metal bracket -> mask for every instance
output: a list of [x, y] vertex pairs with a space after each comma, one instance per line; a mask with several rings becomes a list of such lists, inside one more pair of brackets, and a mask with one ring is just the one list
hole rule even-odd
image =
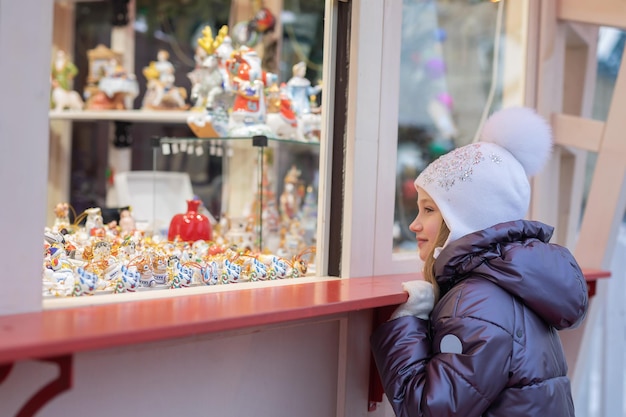
[[133, 124], [129, 122], [115, 121], [115, 130], [113, 144], [116, 148], [123, 148], [132, 146], [133, 141], [132, 137], [129, 132], [129, 128]]
[[128, 25], [129, 21], [129, 15], [128, 10], [129, 0], [111, 0], [112, 6], [112, 18], [111, 22], [113, 26], [118, 27], [124, 26]]
[[[55, 357], [37, 359], [37, 360], [56, 364], [59, 368], [59, 372], [58, 376], [43, 387], [32, 396], [22, 407], [15, 416], [17, 417], [33, 417], [49, 402], [57, 396], [65, 391], [70, 389], [72, 385], [72, 379], [73, 363], [71, 355], [64, 355]], [[14, 363], [0, 364], [0, 384], [4, 382], [14, 367]]]
[[13, 363], [8, 363], [10, 364], [4, 364], [0, 365], [0, 384], [2, 384], [6, 378], [7, 378], [11, 371], [14, 365]]
[[267, 136], [263, 135], [252, 136], [252, 142], [253, 146], [258, 147], [266, 147], [268, 144], [268, 140]]

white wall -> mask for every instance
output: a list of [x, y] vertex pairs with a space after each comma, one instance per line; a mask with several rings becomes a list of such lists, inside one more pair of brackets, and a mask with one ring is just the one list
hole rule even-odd
[[[379, 412], [367, 413], [367, 399], [369, 359], [369, 313], [364, 312], [335, 318], [242, 332], [217, 334], [75, 354], [74, 360], [74, 379], [72, 389], [55, 398], [38, 413], [37, 417], [59, 417], [86, 415], [91, 417], [108, 416], [232, 416], [279, 417], [380, 416]], [[56, 377], [55, 366], [45, 363], [25, 361], [17, 364], [0, 388], [0, 416], [12, 416], [39, 387]]]
[[48, 114], [50, 83], [50, 44], [52, 25], [52, 0], [0, 0], [0, 79], [3, 83], [0, 99], [0, 194], [2, 201], [0, 212], [0, 228], [5, 236], [0, 242], [0, 252], [5, 260], [0, 280], [2, 287], [0, 294], [0, 315], [41, 310], [41, 280], [43, 233], [45, 223], [46, 185], [48, 154]]

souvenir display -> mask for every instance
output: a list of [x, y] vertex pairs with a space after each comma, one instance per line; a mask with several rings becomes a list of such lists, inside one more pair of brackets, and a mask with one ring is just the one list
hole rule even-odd
[[321, 113], [316, 100], [322, 89], [321, 85], [312, 86], [310, 81], [306, 77], [306, 65], [303, 61], [294, 65], [292, 77], [286, 82], [281, 83], [277, 75], [263, 70], [262, 60], [258, 53], [244, 42], [237, 42], [241, 45], [234, 50], [228, 35], [228, 28], [224, 25], [213, 39], [211, 27], [207, 27], [202, 31], [203, 37], [199, 39], [195, 59], [196, 67], [189, 75], [193, 85], [191, 97], [197, 112], [189, 116], [187, 123], [196, 136], [203, 138], [228, 137], [251, 137], [255, 135], [264, 135], [269, 137], [309, 142], [319, 142], [321, 130]]
[[[274, 176], [261, 168], [257, 177], [259, 186], [250, 196], [249, 210], [242, 214], [222, 213], [218, 221], [199, 212], [201, 200], [187, 200], [187, 212], [174, 215], [170, 220], [168, 230], [146, 231], [145, 220], [136, 222], [130, 209], [119, 210], [119, 219], [105, 223], [101, 207], [90, 207], [77, 215], [68, 203], [59, 203], [55, 208], [54, 223], [44, 231], [43, 272], [43, 297], [71, 297], [237, 283], [301, 277], [311, 273], [315, 241], [316, 213], [313, 189], [306, 196], [300, 169], [294, 164], [282, 180], [281, 194], [277, 195]], [[255, 9], [253, 19], [237, 27], [229, 37], [229, 26], [222, 26], [214, 37], [211, 27], [205, 27], [195, 49], [194, 68], [187, 75], [191, 83], [188, 105], [186, 89], [176, 86], [175, 68], [164, 49], [141, 71], [147, 82], [141, 106], [143, 110], [185, 110], [192, 107], [186, 122], [197, 137], [211, 139], [210, 156], [215, 142], [226, 142], [225, 138], [251, 138], [255, 136], [310, 142], [319, 142], [320, 111], [316, 101], [322, 86], [312, 86], [306, 75], [306, 63], [294, 64], [291, 79], [281, 81], [278, 75], [265, 70], [262, 45], [252, 48], [256, 40], [270, 34], [276, 23], [275, 15], [259, 5]], [[84, 94], [86, 110], [120, 110], [128, 108], [140, 90], [135, 76], [124, 69], [122, 55], [102, 45], [88, 51], [89, 66]], [[60, 50], [52, 67], [53, 87], [52, 99], [56, 109], [76, 108], [80, 95], [68, 89], [77, 69]], [[202, 145], [186, 146], [188, 141], [183, 141], [189, 157], [203, 154]], [[179, 143], [172, 143], [170, 152], [175, 155]], [[168, 145], [161, 147], [164, 156], [169, 154]], [[269, 165], [265, 155], [261, 152], [261, 160]]]
[[72, 110], [82, 110], [84, 103], [78, 92], [71, 90], [72, 79], [77, 75], [78, 71], [76, 66], [68, 57], [65, 51], [59, 50], [55, 53], [55, 58], [51, 68], [51, 82], [52, 86], [51, 97], [51, 108], [56, 111], [67, 109]]
[[[88, 209], [70, 222], [69, 213], [70, 205], [61, 202], [54, 211], [57, 216], [54, 226], [47, 228], [44, 233], [43, 283], [42, 288], [44, 297], [71, 297], [132, 292], [159, 288], [172, 289], [206, 285], [217, 285], [302, 277], [309, 273], [309, 263], [315, 251], [314, 247], [302, 247], [302, 240], [298, 246], [299, 251], [283, 256], [258, 250], [254, 244], [252, 234], [253, 226], [246, 221], [232, 222], [225, 216], [207, 240], [206, 229], [202, 232], [203, 236], [195, 241], [191, 235], [188, 240], [182, 240], [183, 233], [175, 233], [171, 240], [147, 235], [135, 228], [130, 211], [125, 210], [118, 223], [102, 224], [101, 209], [96, 207]], [[198, 200], [190, 200], [190, 210], [197, 210]]]
[[188, 117], [189, 126], [197, 137], [225, 137], [228, 133], [228, 123], [229, 117], [228, 112], [233, 100], [233, 95], [230, 80], [225, 64], [226, 60], [230, 58], [233, 51], [231, 40], [228, 36], [228, 26], [223, 26], [214, 39], [211, 27], [207, 26], [202, 31], [202, 38], [198, 38], [195, 58], [196, 68], [187, 75], [192, 83], [191, 98], [193, 105], [192, 110], [199, 112]]

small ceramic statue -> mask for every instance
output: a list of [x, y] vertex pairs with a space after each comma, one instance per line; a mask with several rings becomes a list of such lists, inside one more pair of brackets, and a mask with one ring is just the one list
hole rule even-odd
[[86, 217], [85, 226], [85, 230], [89, 236], [93, 236], [96, 229], [99, 229], [103, 227], [103, 220], [100, 207], [92, 207], [94, 208], [89, 208], [85, 210]]
[[120, 212], [120, 220], [119, 224], [121, 231], [121, 236], [129, 236], [135, 231], [136, 227], [135, 221], [129, 209], [125, 209]]
[[292, 108], [291, 100], [286, 91], [286, 84], [282, 83], [279, 87], [277, 76], [268, 76], [267, 101], [268, 102], [267, 117], [267, 123], [277, 138], [294, 140], [297, 136], [298, 120]]
[[224, 92], [224, 81], [222, 73], [219, 63], [220, 59], [217, 53], [218, 49], [222, 44], [228, 33], [228, 26], [222, 26], [215, 38], [213, 38], [212, 30], [210, 26], [206, 26], [202, 32], [203, 37], [198, 40], [198, 48], [196, 52], [195, 58], [197, 66], [188, 76], [192, 83], [191, 95], [190, 98], [193, 103], [193, 108], [202, 110], [207, 109], [213, 109], [217, 102], [217, 97]]
[[284, 189], [279, 199], [281, 215], [283, 222], [289, 222], [299, 214], [301, 198], [298, 194], [298, 185], [301, 172], [293, 165], [285, 177], [284, 182]]
[[121, 275], [117, 278], [114, 289], [114, 293], [133, 292], [139, 287], [140, 281], [140, 275], [135, 266], [130, 267], [130, 268], [125, 265], [121, 265]]
[[51, 106], [53, 110], [58, 111], [66, 109], [75, 110], [81, 110], [84, 104], [78, 92], [71, 90], [71, 84], [73, 79], [78, 73], [77, 67], [71, 61], [63, 50], [58, 50], [51, 68], [51, 81], [52, 85], [51, 102]]
[[306, 64], [303, 62], [299, 62], [292, 67], [293, 74], [292, 78], [288, 80], [286, 88], [291, 101], [292, 108], [296, 115], [301, 116], [311, 112], [311, 104], [310, 106], [311, 97], [320, 93], [322, 88], [320, 85], [312, 87], [311, 82], [305, 77], [306, 71]]
[[69, 205], [66, 201], [62, 203], [58, 203], [55, 207], [54, 211], [55, 219], [53, 227], [53, 231], [58, 232], [64, 229], [68, 230], [71, 224], [69, 218]]
[[147, 80], [147, 89], [143, 99], [142, 108], [146, 109], [161, 110], [184, 110], [188, 108], [185, 102], [187, 94], [184, 88], [175, 86], [175, 70], [173, 65], [169, 60], [169, 53], [165, 50], [160, 50], [157, 54], [157, 61], [152, 61], [149, 66], [144, 68], [143, 73]]
[[138, 95], [139, 89], [135, 75], [127, 72], [116, 58], [112, 58], [103, 69], [105, 75], [98, 80], [98, 89], [99, 93], [89, 100], [89, 109], [100, 110], [108, 109], [115, 110], [123, 110], [127, 107], [125, 101], [127, 97], [133, 99]]
[[229, 71], [231, 82], [235, 93], [235, 97], [229, 121], [229, 135], [236, 136], [271, 135], [272, 131], [266, 123], [265, 81], [267, 74], [261, 69], [261, 59], [255, 51], [242, 45], [238, 51], [234, 52], [232, 58], [225, 63]]

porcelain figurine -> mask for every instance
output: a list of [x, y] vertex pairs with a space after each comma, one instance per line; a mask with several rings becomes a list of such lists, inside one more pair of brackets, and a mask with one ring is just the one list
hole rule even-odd
[[93, 272], [83, 267], [79, 267], [76, 271], [75, 277], [75, 281], [71, 296], [93, 295], [96, 291], [98, 284], [98, 279], [97, 275]]
[[288, 278], [291, 270], [290, 266], [287, 263], [283, 258], [276, 256], [271, 256], [271, 262], [269, 267], [270, 275], [270, 279], [283, 279]]
[[305, 142], [312, 142], [317, 143], [320, 141], [322, 124], [321, 114], [317, 113], [307, 113], [298, 117], [298, 120], [296, 132], [296, 139]]
[[127, 72], [117, 59], [110, 59], [104, 70], [104, 76], [98, 81], [98, 89], [101, 94], [94, 96], [92, 100], [88, 102], [88, 108], [96, 110], [124, 110], [128, 107], [125, 102], [126, 98], [133, 99], [139, 94], [139, 87], [135, 75]]
[[175, 86], [175, 69], [173, 65], [169, 60], [169, 53], [165, 50], [160, 50], [157, 54], [157, 61], [152, 61], [149, 65], [143, 69], [143, 74], [147, 80], [147, 89], [142, 102], [142, 109], [163, 110], [184, 110], [189, 107], [185, 102], [187, 95], [185, 88]]
[[52, 269], [44, 268], [43, 281], [43, 296], [66, 297], [72, 295], [75, 283], [75, 275], [73, 270], [69, 270], [67, 269], [59, 271], [53, 271]]
[[292, 275], [295, 278], [301, 277], [306, 275], [308, 271], [309, 263], [304, 259], [305, 255], [314, 254], [316, 250], [315, 247], [308, 247], [303, 250], [291, 259]]
[[258, 259], [253, 257], [250, 261], [245, 263], [245, 274], [249, 281], [264, 281], [268, 279], [268, 267]]
[[261, 69], [261, 59], [255, 51], [242, 45], [226, 63], [235, 97], [229, 121], [229, 135], [236, 136], [271, 135], [272, 131], [266, 124], [266, 112], [265, 83], [267, 74]]
[[194, 273], [192, 268], [186, 263], [178, 262], [174, 262], [173, 275], [169, 282], [169, 287], [172, 289], [188, 287], [192, 284], [193, 280]]
[[85, 231], [88, 236], [97, 237], [104, 237], [105, 231], [103, 222], [103, 218], [101, 214], [101, 208], [97, 207], [85, 209], [86, 218], [85, 223]]
[[218, 96], [224, 93], [224, 83], [223, 74], [220, 68], [219, 57], [217, 54], [218, 47], [222, 44], [228, 33], [228, 26], [222, 26], [214, 39], [211, 26], [206, 26], [202, 32], [203, 37], [198, 39], [198, 48], [195, 59], [197, 63], [197, 67], [187, 75], [192, 82], [192, 86], [190, 98], [193, 103], [193, 108], [199, 110], [207, 109], [211, 110], [216, 106]]
[[279, 87], [276, 76], [268, 78], [270, 85], [267, 90], [267, 100], [268, 104], [267, 115], [267, 122], [276, 137], [283, 139], [296, 140], [298, 131], [298, 120], [292, 107], [292, 103], [286, 91], [286, 84], [284, 83]]
[[219, 279], [220, 275], [220, 267], [217, 261], [212, 260], [205, 263], [202, 269], [202, 273], [201, 280], [205, 285], [216, 285], [220, 283]]
[[227, 136], [229, 116], [228, 112], [232, 101], [230, 83], [225, 65], [225, 60], [230, 58], [231, 47], [228, 35], [228, 26], [222, 26], [214, 40], [211, 29], [208, 25], [202, 30], [203, 37], [198, 40], [198, 47], [195, 58], [197, 66], [188, 76], [192, 83], [191, 99], [194, 104], [193, 109], [199, 111], [199, 114], [193, 114], [188, 118], [187, 123], [196, 136], [203, 138], [211, 138]]
[[132, 236], [126, 236], [120, 244], [118, 256], [120, 260], [128, 262], [136, 256], [137, 248], [137, 244], [135, 240]]
[[51, 108], [56, 111], [60, 111], [65, 109], [74, 110], [82, 110], [84, 103], [78, 92], [71, 90], [71, 83], [78, 72], [77, 67], [71, 62], [64, 50], [58, 50], [51, 68], [51, 81], [52, 85], [51, 102]]
[[55, 272], [60, 272], [73, 271], [72, 265], [67, 258], [65, 250], [61, 245], [55, 245], [50, 246], [47, 250], [48, 256], [45, 266], [49, 269]]
[[98, 226], [102, 225], [103, 222], [101, 213], [101, 209], [98, 207], [93, 207], [85, 210], [84, 213], [86, 214], [85, 227], [86, 233], [90, 234], [92, 229]]
[[147, 255], [143, 255], [136, 261], [129, 266], [136, 266], [137, 270], [140, 275], [140, 279], [139, 283], [141, 287], [153, 287], [157, 285], [157, 281], [155, 279], [153, 275], [153, 271], [151, 265], [150, 257]]
[[66, 203], [59, 203], [56, 205], [54, 210], [55, 218], [52, 230], [56, 232], [60, 231], [64, 229], [69, 230], [71, 223], [69, 217], [69, 204], [65, 202]]
[[166, 284], [168, 280], [167, 262], [167, 258], [164, 254], [158, 253], [154, 253], [151, 257], [151, 263], [152, 275], [155, 280], [157, 284]]
[[301, 222], [304, 233], [304, 241], [306, 245], [314, 245], [316, 240], [317, 224], [317, 194], [312, 186], [308, 186], [306, 192], [301, 212]]
[[136, 224], [134, 219], [129, 209], [125, 209], [120, 212], [120, 219], [119, 224], [120, 230], [122, 237], [128, 236], [132, 234], [136, 229]]
[[103, 280], [108, 282], [115, 281], [121, 273], [121, 267], [122, 265], [112, 253], [112, 244], [106, 240], [98, 240], [93, 244], [91, 264], [98, 269], [97, 273]]
[[114, 289], [114, 293], [133, 292], [139, 287], [141, 278], [139, 273], [136, 267], [129, 267], [125, 265], [121, 265], [121, 274], [116, 280]]
[[282, 221], [287, 223], [299, 214], [301, 203], [301, 198], [298, 193], [298, 186], [300, 179], [301, 171], [294, 166], [292, 166], [286, 175], [284, 181], [284, 189], [279, 199], [280, 210]]
[[226, 93], [233, 93], [233, 89], [230, 81], [229, 72], [226, 63], [230, 59], [234, 52], [234, 49], [232, 45], [232, 40], [230, 36], [227, 35], [223, 37], [221, 44], [217, 48], [215, 53], [218, 58], [218, 66], [222, 76], [223, 83], [223, 87]]
[[314, 96], [320, 93], [322, 88], [320, 85], [316, 86], [311, 86], [311, 82], [305, 77], [306, 71], [306, 64], [303, 62], [299, 62], [292, 67], [293, 75], [288, 81], [286, 87], [288, 95], [291, 100], [291, 105], [293, 110], [297, 116], [301, 116], [305, 114], [311, 113], [311, 107], [310, 102], [312, 94]]
[[242, 266], [234, 261], [228, 260], [230, 259], [225, 259], [224, 262], [220, 277], [221, 284], [236, 283], [240, 281], [242, 269]]

